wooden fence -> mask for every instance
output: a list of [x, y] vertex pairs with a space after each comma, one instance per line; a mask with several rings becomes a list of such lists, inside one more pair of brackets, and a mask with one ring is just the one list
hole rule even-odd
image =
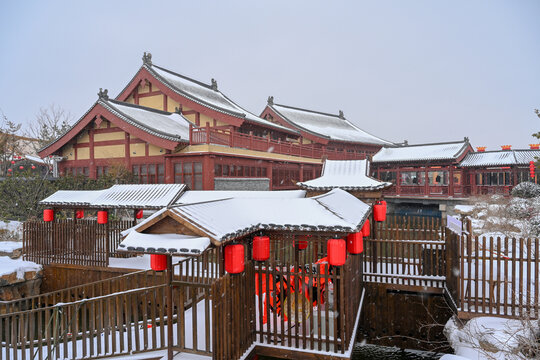
[[23, 252], [26, 260], [33, 261], [45, 265], [56, 263], [71, 264], [89, 266], [108, 266], [110, 257], [123, 257], [125, 253], [117, 252], [117, 247], [121, 240], [121, 232], [133, 226], [133, 222], [129, 220], [110, 221], [106, 224], [99, 224], [95, 221], [90, 219], [82, 219], [78, 220], [66, 219], [51, 222], [35, 221], [26, 221], [23, 225]]
[[540, 259], [539, 252], [539, 242], [537, 238], [531, 239], [499, 237], [473, 236], [465, 233], [457, 239], [460, 243], [459, 278], [459, 299], [460, 311], [469, 315], [482, 314], [487, 314], [526, 318], [538, 318], [540, 309], [539, 298], [540, 287], [539, 278]]

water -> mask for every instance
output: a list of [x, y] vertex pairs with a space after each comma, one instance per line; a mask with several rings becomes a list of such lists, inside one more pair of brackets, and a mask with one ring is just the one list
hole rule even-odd
[[353, 349], [351, 360], [377, 360], [381, 359], [400, 360], [433, 360], [438, 359], [444, 354], [430, 352], [407, 349], [401, 349], [394, 347], [387, 347], [367, 344], [363, 345], [357, 343]]
[[[363, 345], [357, 343], [353, 349], [352, 360], [406, 360], [435, 360], [440, 358], [443, 354], [430, 352], [407, 349], [401, 349], [394, 347], [387, 347], [367, 344]], [[259, 360], [279, 360], [275, 358], [259, 357]]]

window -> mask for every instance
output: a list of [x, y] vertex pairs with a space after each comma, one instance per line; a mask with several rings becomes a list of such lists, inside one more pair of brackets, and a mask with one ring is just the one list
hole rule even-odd
[[424, 181], [425, 173], [422, 171], [403, 171], [405, 172], [401, 172], [401, 185], [424, 185]]
[[381, 181], [390, 182], [395, 184], [396, 183], [397, 175], [396, 171], [380, 171], [380, 179]]
[[132, 166], [132, 172], [135, 177], [139, 180], [139, 183], [146, 184], [165, 183], [164, 165], [160, 163], [161, 164], [138, 164]]
[[[187, 185], [190, 189], [197, 190], [203, 190], [203, 179], [202, 162], [196, 162], [186, 161], [184, 162], [180, 162], [174, 163], [174, 179], [175, 183], [183, 183]], [[214, 169], [215, 177], [220, 172], [224, 170], [224, 168], [216, 165]]]
[[448, 171], [429, 171], [428, 173], [429, 185], [438, 186], [447, 186], [448, 184]]

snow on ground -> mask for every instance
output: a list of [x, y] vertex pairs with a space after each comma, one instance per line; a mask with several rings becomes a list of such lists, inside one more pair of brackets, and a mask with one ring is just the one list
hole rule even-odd
[[[118, 356], [102, 358], [105, 360], [143, 360], [157, 358], [161, 357], [161, 359], [167, 359], [167, 350], [162, 350], [158, 351], [155, 351], [129, 355], [127, 356]], [[177, 353], [175, 350], [173, 360], [207, 360], [211, 359], [211, 357], [193, 354], [187, 353]]]
[[0, 230], [15, 231], [17, 231], [22, 233], [22, 222], [16, 221], [10, 221], [4, 222], [6, 221], [0, 221]]
[[18, 241], [0, 241], [0, 252], [9, 253], [10, 253], [18, 249], [22, 249], [22, 242]]
[[18, 279], [24, 279], [24, 273], [31, 271], [38, 271], [42, 269], [42, 266], [33, 262], [27, 261], [20, 259], [12, 259], [6, 256], [0, 256], [0, 276], [16, 272]]
[[[467, 359], [484, 360], [512, 360], [531, 359], [530, 354], [523, 354], [523, 348], [535, 342], [534, 333], [538, 331], [538, 323], [534, 321], [525, 321], [521, 320], [492, 317], [478, 317], [470, 320], [464, 325], [460, 327], [453, 318], [448, 321], [445, 327], [445, 334], [456, 355]], [[445, 358], [445, 360], [449, 360], [452, 358]]]

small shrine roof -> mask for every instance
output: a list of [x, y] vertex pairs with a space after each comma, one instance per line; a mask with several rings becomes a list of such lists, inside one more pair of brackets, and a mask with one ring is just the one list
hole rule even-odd
[[247, 121], [253, 123], [272, 128], [292, 134], [299, 134], [298, 131], [273, 123], [257, 116], [241, 107], [234, 102], [217, 89], [217, 84], [212, 78], [213, 84], [209, 85], [153, 64], [145, 63], [143, 66], [158, 80], [178, 94], [209, 108]]
[[353, 142], [380, 145], [394, 145], [392, 143], [368, 133], [347, 120], [342, 114], [336, 115], [272, 103], [267, 105], [285, 120], [293, 126], [299, 129], [315, 135], [322, 138], [339, 141]]
[[149, 234], [132, 231], [125, 237], [119, 245], [118, 250], [139, 252], [161, 254], [167, 253], [181, 255], [197, 255], [203, 252], [210, 244], [210, 239], [207, 237], [201, 237], [178, 234]]
[[536, 159], [540, 157], [540, 150], [520, 149], [514, 150], [506, 150], [492, 151], [468, 153], [458, 166], [463, 167], [476, 167], [499, 166], [528, 165], [532, 161], [536, 162]]
[[[159, 216], [166, 211], [186, 221], [193, 227], [219, 242], [235, 239], [260, 230], [339, 232], [353, 232], [359, 229], [371, 211], [371, 207], [343, 190], [335, 189], [328, 193], [310, 198], [234, 198], [174, 206], [169, 209], [164, 209], [157, 213], [152, 218]], [[140, 223], [137, 231], [144, 231], [144, 224]]]
[[60, 190], [40, 202], [41, 205], [49, 206], [68, 207], [74, 207], [79, 206], [89, 208], [117, 208], [140, 209], [159, 209], [173, 204], [187, 187], [183, 184], [127, 184], [125, 185], [114, 185], [108, 189], [102, 190], [84, 191]]
[[382, 182], [368, 176], [368, 169], [369, 165], [368, 160], [346, 160], [342, 161], [334, 160], [326, 160], [324, 164], [321, 177], [307, 181], [297, 183], [301, 188], [309, 190], [330, 190], [334, 188], [339, 188], [343, 190], [356, 191], [367, 191], [380, 190], [391, 186], [393, 184], [386, 182]]
[[417, 161], [450, 160], [457, 160], [466, 150], [470, 145], [467, 139], [456, 142], [437, 143], [427, 144], [409, 145], [397, 147], [384, 147], [372, 157], [372, 163], [398, 162]]

